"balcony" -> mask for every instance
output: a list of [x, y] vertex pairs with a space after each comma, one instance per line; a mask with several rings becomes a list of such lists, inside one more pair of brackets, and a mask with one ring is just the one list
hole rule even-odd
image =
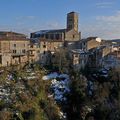
[[18, 52], [16, 53], [14, 53], [10, 54], [14, 57], [18, 57], [16, 56], [20, 57], [18, 56], [23, 56], [27, 55], [27, 51], [26, 53]]

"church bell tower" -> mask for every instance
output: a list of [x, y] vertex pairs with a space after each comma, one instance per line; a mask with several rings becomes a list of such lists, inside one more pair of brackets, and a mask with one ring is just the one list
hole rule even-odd
[[67, 31], [74, 29], [77, 33], [78, 31], [78, 13], [74, 12], [71, 12], [67, 14]]

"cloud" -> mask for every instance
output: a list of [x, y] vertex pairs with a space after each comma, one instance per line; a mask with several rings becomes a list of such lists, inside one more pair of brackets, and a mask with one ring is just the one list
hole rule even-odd
[[95, 4], [97, 8], [111, 8], [113, 6], [114, 2], [100, 2]]
[[16, 20], [32, 20], [36, 18], [36, 16], [35, 16], [29, 15], [31, 16], [20, 16], [16, 17]]
[[[20, 19], [18, 19], [16, 23], [13, 25], [4, 25], [6, 26], [0, 25], [0, 30], [5, 31], [12, 31], [25, 34], [28, 36], [30, 36], [30, 33], [41, 30], [46, 29], [57, 29], [64, 28], [64, 26], [58, 22], [56, 21], [40, 22], [39, 20], [39, 23], [34, 23], [34, 25], [32, 24], [26, 24], [26, 20], [25, 22], [21, 20], [20, 22]], [[21, 16], [20, 18], [22, 18]], [[29, 22], [28, 20], [27, 22]]]
[[48, 28], [54, 29], [58, 29], [63, 28], [63, 25], [59, 24], [59, 22], [55, 21], [51, 22], [46, 23], [45, 27], [46, 26]]
[[115, 15], [105, 16], [96, 16], [96, 21], [95, 19], [94, 23], [85, 24], [82, 29], [83, 33], [83, 36], [96, 36], [106, 39], [120, 39], [120, 11], [117, 11], [113, 14]]
[[118, 27], [117, 27], [113, 25], [111, 26], [105, 23], [100, 23], [100, 24], [96, 22], [96, 23], [89, 25], [87, 25], [83, 26], [82, 31], [82, 37], [96, 36], [104, 39], [120, 39], [120, 28], [119, 30], [120, 26]]
[[120, 11], [118, 11], [114, 14], [116, 15], [106, 16], [97, 16], [96, 19], [99, 20], [107, 22], [120, 22]]
[[29, 15], [31, 16], [20, 16], [16, 17], [15, 21], [16, 27], [20, 27], [31, 26], [31, 24], [35, 22], [37, 19], [37, 17], [35, 16]]

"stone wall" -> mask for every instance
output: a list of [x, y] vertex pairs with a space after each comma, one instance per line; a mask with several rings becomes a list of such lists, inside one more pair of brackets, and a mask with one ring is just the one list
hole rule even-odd
[[81, 38], [81, 33], [77, 32], [73, 29], [74, 30], [71, 30], [65, 33], [65, 41], [79, 41]]
[[0, 43], [0, 52], [2, 53], [6, 53], [10, 52], [10, 42], [7, 40], [1, 40]]
[[95, 40], [96, 39], [92, 39], [88, 41], [87, 41], [86, 45], [87, 44], [86, 46], [88, 51], [89, 50], [93, 48], [99, 47], [101, 43]]
[[2, 61], [1, 67], [2, 66], [10, 66], [11, 64], [11, 54], [9, 53], [3, 53], [1, 57]]
[[56, 51], [54, 50], [63, 45], [63, 42], [61, 41], [41, 41], [40, 44], [40, 53], [43, 53], [45, 51]]

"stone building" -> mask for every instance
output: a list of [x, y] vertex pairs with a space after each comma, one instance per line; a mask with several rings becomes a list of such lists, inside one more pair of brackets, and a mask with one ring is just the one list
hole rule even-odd
[[88, 66], [91, 68], [93, 68], [102, 67], [103, 65], [103, 61], [105, 57], [111, 53], [111, 46], [98, 46], [100, 47], [93, 48], [89, 50], [88, 62]]
[[41, 53], [43, 53], [45, 51], [55, 51], [55, 49], [61, 46], [63, 46], [65, 41], [68, 42], [79, 41], [81, 38], [81, 34], [82, 33], [78, 32], [78, 14], [75, 12], [71, 12], [67, 14], [67, 25], [66, 29], [62, 29], [50, 30], [41, 30], [37, 32], [31, 33], [31, 38], [38, 38], [38, 39], [40, 43]]
[[32, 40], [30, 40], [29, 48], [28, 53], [28, 59], [30, 63], [35, 62], [39, 62], [40, 60], [40, 46], [36, 41]]
[[28, 57], [27, 55], [29, 47], [28, 44], [29, 46], [29, 41], [26, 37], [25, 35], [19, 33], [11, 32], [0, 32], [0, 65], [3, 66], [10, 66], [8, 65], [23, 63], [28, 61]]
[[[111, 52], [109, 52], [109, 54], [107, 50], [107, 52], [108, 54], [105, 55], [102, 60], [102, 65], [108, 68], [120, 68], [120, 49], [119, 44], [114, 45], [110, 46], [111, 48]], [[106, 49], [110, 48], [108, 46], [107, 45]], [[105, 53], [106, 53], [106, 52], [105, 51]]]
[[82, 45], [80, 45], [82, 50], [85, 50], [86, 51], [100, 46], [101, 44], [101, 39], [97, 37], [89, 37], [85, 39], [83, 39], [79, 42], [82, 42], [80, 44]]
[[72, 61], [73, 68], [76, 70], [84, 69], [88, 61], [88, 59], [89, 53], [80, 49], [75, 49], [70, 51], [70, 56], [72, 57], [70, 57]]

